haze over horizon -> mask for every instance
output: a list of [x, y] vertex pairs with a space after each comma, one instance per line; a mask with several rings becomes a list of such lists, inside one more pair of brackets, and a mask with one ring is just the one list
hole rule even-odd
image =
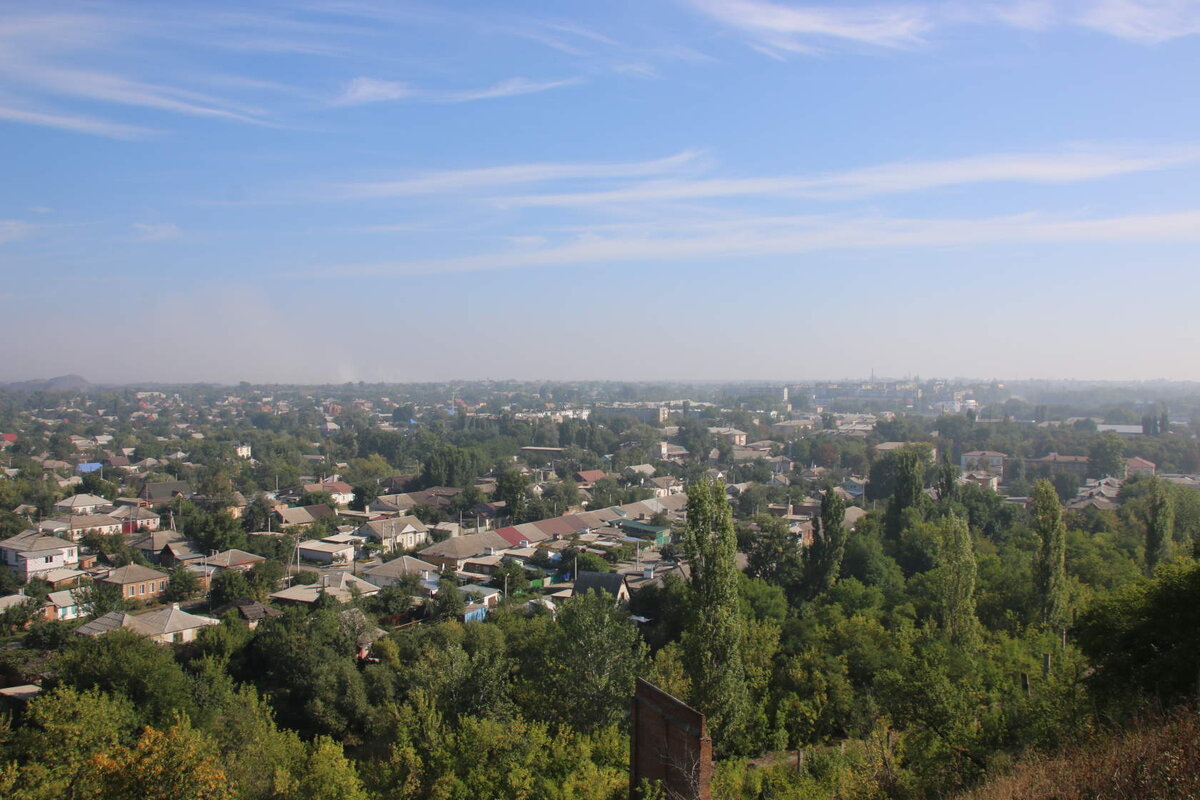
[[0, 382], [77, 373], [96, 383], [425, 381], [475, 376], [499, 379], [756, 380], [910, 374], [1127, 380], [1200, 378], [1183, 354], [1199, 342], [1200, 232], [1200, 109], [1185, 101], [1199, 64], [1200, 3], [1193, 0], [815, 3], [721, 0], [591, 3], [388, 3], [365, 0], [255, 3], [8, 2], [0, 11], [0, 136], [10, 157], [0, 169], [0, 313], [7, 347]]

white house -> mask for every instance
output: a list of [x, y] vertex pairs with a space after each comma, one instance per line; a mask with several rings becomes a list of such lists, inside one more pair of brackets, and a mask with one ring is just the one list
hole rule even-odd
[[85, 535], [89, 533], [97, 533], [103, 535], [118, 534], [122, 532], [122, 522], [105, 513], [104, 514], [73, 515], [64, 521], [68, 523], [68, 528], [61, 534], [73, 541], [78, 541]]
[[430, 537], [427, 526], [415, 516], [402, 516], [389, 519], [371, 521], [358, 528], [356, 533], [380, 544], [386, 552], [400, 549], [411, 550], [429, 543]]
[[983, 471], [1002, 476], [1007, 455], [1001, 452], [991, 451], [974, 450], [962, 454], [960, 461], [960, 467], [963, 473]]
[[402, 556], [365, 571], [362, 576], [372, 583], [382, 588], [397, 582], [408, 576], [413, 576], [420, 580], [424, 592], [431, 595], [436, 591], [440, 574], [437, 566], [410, 556]]
[[78, 565], [78, 544], [53, 536], [47, 536], [37, 531], [26, 531], [0, 542], [0, 560], [11, 570], [27, 580], [61, 568], [72, 568]]
[[54, 506], [59, 511], [73, 514], [86, 515], [94, 514], [98, 508], [112, 505], [106, 498], [84, 493], [71, 496], [58, 501]]
[[322, 563], [347, 563], [354, 560], [355, 546], [354, 542], [323, 540], [309, 540], [299, 543], [298, 548], [299, 556], [305, 560]]
[[84, 613], [75, 597], [74, 590], [62, 590], [48, 593], [48, 604], [53, 608], [54, 620], [70, 620], [82, 617]]
[[94, 637], [102, 635], [118, 628], [124, 628], [163, 644], [180, 644], [193, 641], [200, 630], [205, 627], [220, 624], [219, 620], [208, 617], [193, 615], [181, 610], [176, 603], [170, 607], [136, 616], [122, 612], [110, 612], [77, 628], [77, 633]]
[[360, 596], [370, 596], [380, 592], [380, 587], [347, 572], [331, 572], [323, 574], [319, 583], [304, 585], [296, 585], [269, 595], [270, 598], [283, 602], [314, 603], [324, 594], [342, 603], [348, 602], [356, 593]]

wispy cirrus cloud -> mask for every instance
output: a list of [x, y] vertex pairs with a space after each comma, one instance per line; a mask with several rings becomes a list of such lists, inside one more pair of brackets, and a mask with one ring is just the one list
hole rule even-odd
[[47, 127], [117, 139], [139, 139], [150, 135], [155, 132], [148, 128], [89, 117], [60, 113], [40, 111], [8, 105], [0, 105], [0, 120], [42, 127]]
[[686, 0], [693, 8], [723, 24], [742, 30], [769, 52], [812, 52], [821, 48], [822, 44], [837, 41], [888, 48], [907, 47], [919, 42], [935, 26], [928, 9], [918, 5], [884, 5], [862, 6], [846, 4], [816, 5], [792, 5], [761, 0]]
[[132, 224], [133, 234], [129, 240], [141, 243], [154, 243], [172, 240], [177, 238], [182, 234], [179, 226], [173, 223], [146, 223], [138, 222]]
[[31, 234], [34, 229], [33, 225], [27, 222], [20, 220], [0, 220], [0, 244], [15, 241], [25, 238]]
[[960, 25], [997, 25], [1035, 31], [1069, 28], [1083, 28], [1132, 41], [1151, 44], [1200, 33], [1200, 4], [1193, 0], [977, 0], [942, 2], [880, 2], [870, 5], [840, 3], [788, 2], [784, 0], [684, 0], [686, 5], [705, 16], [746, 36], [751, 46], [773, 56], [821, 52], [837, 46], [866, 46], [892, 49], [913, 47], [933, 40], [934, 36]]
[[739, 178], [710, 178], [687, 180], [655, 180], [603, 191], [525, 195], [498, 199], [501, 204], [513, 206], [587, 206], [682, 201], [770, 195], [809, 199], [851, 199], [989, 182], [1018, 182], [1052, 184], [1071, 183], [1168, 168], [1200, 161], [1200, 146], [1136, 153], [1077, 150], [1016, 154], [994, 154], [947, 160], [883, 164], [828, 174]]
[[568, 267], [590, 264], [638, 264], [798, 255], [821, 251], [948, 247], [1036, 243], [1076, 244], [1200, 242], [1200, 209], [1172, 213], [1091, 218], [1026, 214], [975, 219], [939, 219], [821, 215], [734, 220], [706, 225], [704, 231], [690, 225], [676, 231], [660, 229], [650, 233], [635, 225], [628, 234], [586, 235], [569, 242], [543, 247], [519, 246], [500, 251], [453, 258], [408, 260], [382, 263], [323, 266], [310, 274], [328, 278], [330, 272], [346, 276], [373, 277], [514, 269]]
[[411, 196], [499, 188], [552, 180], [613, 179], [645, 177], [678, 170], [695, 161], [701, 153], [689, 150], [664, 158], [631, 162], [581, 162], [573, 163], [545, 162], [443, 171], [391, 181], [347, 183], [333, 187], [334, 193], [344, 198], [373, 198]]
[[333, 104], [337, 106], [350, 106], [389, 101], [404, 100], [432, 103], [457, 103], [538, 93], [578, 83], [579, 79], [564, 79], [544, 81], [534, 81], [519, 77], [510, 78], [480, 89], [450, 90], [436, 90], [415, 88], [404, 82], [375, 79], [368, 77], [358, 77], [350, 81]]
[[1102, 0], [1087, 4], [1075, 17], [1077, 24], [1126, 39], [1154, 43], [1200, 33], [1200, 4], [1194, 0]]

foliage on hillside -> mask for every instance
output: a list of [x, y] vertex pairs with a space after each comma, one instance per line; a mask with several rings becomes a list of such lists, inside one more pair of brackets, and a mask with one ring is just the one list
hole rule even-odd
[[1164, 720], [1147, 720], [1128, 730], [1108, 733], [1082, 745], [1071, 746], [1051, 756], [1025, 760], [1013, 770], [962, 796], [960, 800], [1123, 800], [1192, 800], [1200, 795], [1200, 719], [1194, 711], [1181, 711]]

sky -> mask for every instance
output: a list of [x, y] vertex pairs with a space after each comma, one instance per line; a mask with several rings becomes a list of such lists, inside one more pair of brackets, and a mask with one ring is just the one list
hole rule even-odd
[[400, 382], [457, 379], [790, 380], [862, 377], [1198, 379], [1200, 268], [1200, 0], [935, 0], [805, 3], [780, 0], [432, 1], [358, 0], [144, 3], [5, 0], [0, 18], [0, 381], [78, 373], [92, 381]]

